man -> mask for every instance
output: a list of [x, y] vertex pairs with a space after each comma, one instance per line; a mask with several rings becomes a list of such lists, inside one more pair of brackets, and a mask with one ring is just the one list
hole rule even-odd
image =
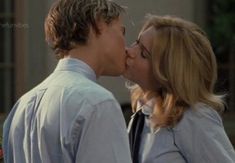
[[124, 119], [119, 105], [111, 93], [96, 83], [96, 79], [102, 75], [117, 76], [123, 73], [125, 69], [125, 48], [124, 33], [125, 29], [120, 18], [123, 8], [111, 1], [107, 0], [59, 0], [51, 8], [45, 22], [46, 39], [50, 46], [54, 49], [55, 53], [60, 59], [55, 71], [46, 79], [40, 84], [20, 98], [13, 108], [4, 125], [4, 142], [3, 146], [5, 159], [6, 163], [87, 163], [131, 163], [129, 148], [128, 138]]

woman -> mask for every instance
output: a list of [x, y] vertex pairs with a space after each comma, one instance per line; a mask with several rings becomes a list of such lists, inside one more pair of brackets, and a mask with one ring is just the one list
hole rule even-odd
[[[219, 163], [235, 163], [235, 152], [225, 132], [220, 115], [224, 109], [223, 96], [216, 95], [213, 91], [217, 76], [217, 66], [215, 57], [210, 44], [205, 34], [197, 25], [179, 18], [168, 16], [163, 17], [150, 15], [147, 20], [140, 33], [137, 41], [129, 48], [127, 48], [127, 68], [124, 77], [137, 84], [130, 87], [133, 111], [135, 112], [129, 125], [131, 151], [134, 163]], [[140, 122], [142, 117], [143, 123]]]

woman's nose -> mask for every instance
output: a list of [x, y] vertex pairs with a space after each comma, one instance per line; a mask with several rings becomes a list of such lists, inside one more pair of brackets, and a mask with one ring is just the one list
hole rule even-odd
[[134, 58], [135, 56], [135, 55], [132, 48], [130, 47], [126, 47], [126, 53], [127, 57]]

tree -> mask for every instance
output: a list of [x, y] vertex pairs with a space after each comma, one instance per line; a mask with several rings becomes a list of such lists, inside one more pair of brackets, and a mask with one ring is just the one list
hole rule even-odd
[[223, 66], [226, 62], [228, 65], [227, 69], [229, 70], [229, 77], [228, 81], [229, 87], [228, 98], [229, 96], [229, 108], [234, 111], [235, 111], [235, 0], [209, 0], [208, 6], [209, 10], [208, 32], [211, 42], [218, 60]]

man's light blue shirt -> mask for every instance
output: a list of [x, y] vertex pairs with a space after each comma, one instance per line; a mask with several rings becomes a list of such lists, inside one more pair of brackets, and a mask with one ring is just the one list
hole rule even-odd
[[4, 139], [3, 146], [5, 161], [7, 163], [98, 163], [131, 163], [130, 153], [127, 133], [124, 119], [119, 105], [111, 93], [96, 83], [96, 76], [93, 70], [85, 63], [76, 59], [66, 58], [60, 60], [54, 72], [44, 81], [32, 90], [20, 98], [15, 105], [4, 124], [3, 139]]

